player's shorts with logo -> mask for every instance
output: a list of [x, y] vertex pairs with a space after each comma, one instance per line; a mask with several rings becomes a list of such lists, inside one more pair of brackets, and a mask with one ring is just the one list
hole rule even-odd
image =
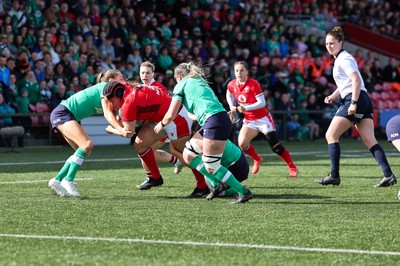
[[57, 134], [58, 130], [56, 128], [58, 125], [63, 124], [67, 122], [72, 120], [76, 120], [74, 116], [69, 109], [65, 106], [61, 104], [59, 104], [51, 113], [50, 118], [50, 122], [53, 129]]
[[399, 139], [400, 139], [400, 115], [396, 115], [389, 120], [386, 126], [386, 130], [387, 138], [389, 142]]

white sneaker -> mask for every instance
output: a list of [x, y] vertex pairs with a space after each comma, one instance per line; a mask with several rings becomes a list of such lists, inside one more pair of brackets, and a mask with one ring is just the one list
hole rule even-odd
[[77, 191], [76, 184], [75, 182], [68, 181], [65, 179], [64, 178], [61, 182], [61, 186], [67, 191], [70, 196], [75, 197], [80, 197], [80, 193]]
[[176, 164], [175, 163], [174, 174], [179, 174], [181, 171], [183, 167], [184, 166], [180, 160], [178, 160]]
[[53, 179], [49, 180], [48, 185], [50, 188], [54, 190], [56, 194], [62, 197], [67, 197], [70, 195], [64, 187], [62, 187], [61, 182], [55, 179], [56, 178], [51, 178]]

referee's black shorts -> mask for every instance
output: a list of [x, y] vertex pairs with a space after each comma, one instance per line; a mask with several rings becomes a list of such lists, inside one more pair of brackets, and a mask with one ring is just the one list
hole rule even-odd
[[351, 93], [347, 95], [346, 95], [344, 99], [342, 99], [341, 104], [335, 115], [335, 116], [344, 117], [346, 118], [355, 124], [360, 122], [363, 119], [373, 119], [373, 105], [371, 100], [368, 95], [365, 91], [361, 91], [360, 94], [359, 98], [357, 102], [357, 106], [356, 113], [353, 115], [348, 115], [348, 110], [350, 106], [352, 97]]

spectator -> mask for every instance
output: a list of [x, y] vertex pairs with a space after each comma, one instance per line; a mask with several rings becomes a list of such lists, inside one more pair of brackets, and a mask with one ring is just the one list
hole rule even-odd
[[18, 0], [13, 0], [11, 9], [8, 12], [8, 14], [11, 18], [12, 24], [14, 24], [16, 28], [19, 28], [26, 24], [27, 20], [27, 18], [25, 15], [23, 10], [20, 6], [20, 4]]
[[37, 60], [34, 62], [34, 66], [33, 71], [35, 75], [37, 82], [39, 82], [45, 79], [44, 66], [44, 65], [42, 60]]
[[7, 85], [5, 86], [9, 86], [9, 80], [11, 73], [10, 69], [8, 68], [6, 64], [7, 62], [7, 58], [2, 54], [0, 54], [0, 81], [4, 82]]
[[134, 48], [133, 53], [129, 54], [127, 60], [127, 62], [132, 64], [135, 72], [138, 72], [139, 70], [140, 65], [143, 61], [140, 55], [140, 51], [139, 48]]
[[36, 79], [34, 72], [32, 70], [27, 73], [26, 78], [18, 82], [19, 94], [22, 95], [23, 91], [27, 89], [28, 95], [29, 103], [33, 105], [41, 101], [40, 90], [39, 85]]
[[110, 37], [106, 37], [106, 39], [104, 43], [100, 45], [99, 50], [101, 58], [105, 59], [106, 56], [110, 56], [112, 61], [114, 61], [115, 57], [115, 50], [113, 45], [112, 44], [112, 38]]
[[166, 70], [168, 70], [171, 66], [173, 64], [173, 60], [169, 54], [168, 56], [168, 51], [167, 47], [163, 47], [162, 49], [161, 47], [161, 52], [156, 61], [157, 67], [158, 68], [162, 71], [161, 72], [165, 74]]
[[[315, 122], [317, 121], [312, 120], [310, 116], [309, 117], [308, 109], [307, 107], [308, 103], [306, 99], [303, 99], [299, 108], [298, 109], [303, 112], [299, 114], [299, 122], [301, 125], [301, 127], [305, 127], [309, 130], [305, 131], [308, 133], [308, 139], [312, 140], [319, 139], [320, 133], [319, 124]], [[303, 136], [298, 135], [296, 139], [301, 140], [304, 138], [302, 138]]]
[[[30, 112], [29, 105], [30, 104], [29, 95], [28, 89], [24, 88], [20, 91], [20, 96], [16, 98], [16, 103], [18, 107], [18, 113], [23, 114], [27, 114]], [[32, 120], [30, 116], [29, 115], [27, 116], [20, 116], [19, 115], [17, 124], [23, 127], [24, 127], [26, 134], [30, 134], [30, 130], [32, 126]]]
[[75, 23], [76, 19], [75, 15], [71, 12], [69, 11], [69, 7], [67, 2], [63, 2], [65, 3], [61, 3], [60, 8], [58, 15], [60, 22], [67, 23], [68, 25], [69, 26], [74, 23]]
[[388, 65], [385, 66], [383, 70], [383, 81], [390, 82], [400, 82], [400, 74], [399, 65], [396, 59], [394, 58], [390, 58]]
[[[0, 93], [0, 114], [14, 114], [15, 112], [15, 111], [9, 104], [5, 102], [4, 97], [2, 93]], [[11, 116], [0, 116], [0, 128], [7, 127], [9, 127], [13, 125], [13, 121]]]
[[41, 80], [39, 84], [41, 98], [41, 102], [47, 105], [50, 105], [50, 101], [52, 96], [52, 92], [48, 85], [48, 84], [45, 80]]

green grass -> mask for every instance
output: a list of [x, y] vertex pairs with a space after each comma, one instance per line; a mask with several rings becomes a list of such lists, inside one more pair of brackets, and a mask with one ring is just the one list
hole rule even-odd
[[[78, 174], [78, 187], [83, 199], [60, 198], [52, 194], [46, 183], [61, 167], [63, 162], [73, 151], [66, 147], [32, 148], [19, 149], [20, 153], [5, 153], [0, 149], [0, 265], [241, 265], [399, 265], [400, 255], [399, 202], [396, 198], [399, 187], [373, 188], [374, 184], [378, 183], [382, 174], [375, 161], [360, 141], [346, 140], [342, 142], [341, 174], [343, 183], [337, 187], [323, 187], [313, 181], [329, 172], [329, 161], [326, 142], [285, 142], [300, 170], [299, 178], [289, 179], [286, 165], [270, 149], [266, 142], [255, 142], [257, 150], [263, 154], [264, 162], [259, 173], [244, 181], [256, 196], [248, 204], [230, 205], [231, 198], [217, 198], [212, 201], [184, 198], [194, 189], [194, 179], [188, 169], [184, 168], [181, 174], [174, 176], [172, 166], [164, 164], [160, 168], [165, 180], [164, 186], [141, 192], [134, 187], [145, 179], [136, 156], [130, 146], [106, 147], [95, 147], [92, 155], [84, 164]], [[389, 144], [381, 141], [394, 172], [400, 175], [400, 154]], [[12, 183], [16, 181], [38, 181], [33, 183]]]

